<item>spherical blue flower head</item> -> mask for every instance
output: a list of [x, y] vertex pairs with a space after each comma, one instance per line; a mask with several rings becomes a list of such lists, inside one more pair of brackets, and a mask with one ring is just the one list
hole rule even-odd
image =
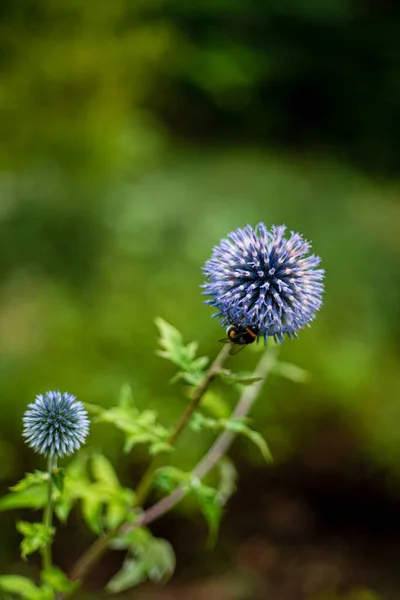
[[76, 400], [75, 396], [67, 393], [62, 394], [58, 391], [49, 391], [42, 395], [38, 395], [33, 403], [29, 404], [23, 418], [24, 428], [23, 435], [30, 446], [37, 452], [46, 456], [61, 456], [73, 454], [84, 443], [89, 431], [89, 421], [87, 413], [82, 403]]
[[206, 262], [203, 270], [207, 279], [204, 285], [205, 294], [212, 297], [205, 302], [219, 309], [213, 317], [219, 317], [222, 324], [226, 326], [231, 323], [245, 327], [249, 327], [266, 341], [270, 335], [282, 342], [284, 334], [297, 337], [297, 332], [315, 318], [316, 311], [321, 307], [322, 301], [324, 269], [317, 269], [321, 258], [309, 253], [311, 246], [300, 234], [291, 232], [290, 236], [284, 237], [286, 226], [273, 226], [269, 232], [263, 223], [259, 223], [254, 230], [250, 225], [229, 234], [227, 239], [222, 239], [219, 245], [214, 247], [211, 259]]

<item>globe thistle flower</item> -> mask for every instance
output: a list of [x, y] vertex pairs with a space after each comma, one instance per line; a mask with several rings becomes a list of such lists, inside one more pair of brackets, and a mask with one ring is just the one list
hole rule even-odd
[[69, 393], [62, 394], [58, 391], [49, 391], [42, 395], [38, 395], [33, 403], [29, 404], [23, 418], [24, 427], [23, 434], [28, 444], [37, 452], [46, 456], [55, 456], [60, 457], [74, 453], [84, 443], [89, 431], [89, 421], [87, 413], [82, 403]]
[[324, 269], [316, 269], [320, 262], [320, 258], [309, 253], [311, 246], [300, 234], [291, 232], [290, 236], [285, 237], [286, 226], [273, 226], [270, 232], [261, 221], [254, 229], [248, 225], [228, 234], [228, 239], [223, 239], [213, 249], [212, 257], [206, 262], [203, 270], [207, 280], [203, 287], [206, 295], [212, 297], [205, 302], [219, 309], [213, 316], [219, 317], [222, 325], [235, 324], [245, 327], [249, 327], [265, 340], [271, 335], [282, 343], [284, 334], [297, 337], [297, 332], [315, 318], [316, 311], [321, 307], [322, 301]]

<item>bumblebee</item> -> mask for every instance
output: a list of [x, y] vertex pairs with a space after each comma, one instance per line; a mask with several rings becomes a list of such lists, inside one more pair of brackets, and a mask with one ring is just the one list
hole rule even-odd
[[231, 347], [229, 353], [229, 354], [233, 355], [238, 353], [242, 350], [248, 345], [252, 343], [257, 339], [259, 330], [256, 328], [247, 326], [245, 327], [232, 322], [230, 324], [226, 331], [227, 336], [219, 341], [223, 343], [230, 343]]

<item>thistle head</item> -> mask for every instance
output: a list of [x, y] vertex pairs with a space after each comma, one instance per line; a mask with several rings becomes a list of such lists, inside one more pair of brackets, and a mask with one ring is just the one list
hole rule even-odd
[[205, 302], [217, 308], [217, 312], [212, 316], [219, 317], [223, 326], [233, 323], [246, 327], [253, 327], [265, 340], [272, 335], [282, 343], [284, 334], [297, 337], [297, 332], [315, 318], [316, 311], [321, 307], [322, 301], [324, 269], [317, 269], [321, 259], [313, 254], [309, 254], [311, 246], [300, 234], [291, 232], [289, 236], [285, 237], [286, 226], [273, 226], [269, 232], [263, 223], [259, 223], [254, 230], [250, 225], [228, 234], [228, 239], [222, 239], [218, 245], [214, 247], [212, 257], [206, 262], [203, 270], [207, 280], [204, 286], [205, 294], [212, 297]]
[[87, 413], [82, 403], [69, 393], [62, 394], [58, 391], [49, 391], [42, 395], [38, 395], [33, 403], [29, 404], [23, 418], [24, 429], [23, 434], [28, 444], [37, 452], [46, 456], [56, 456], [60, 457], [74, 453], [84, 443], [89, 431], [89, 421]]

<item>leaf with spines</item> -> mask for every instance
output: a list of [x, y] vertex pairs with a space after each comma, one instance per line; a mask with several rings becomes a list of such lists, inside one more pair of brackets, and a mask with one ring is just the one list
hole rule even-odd
[[209, 543], [213, 544], [216, 538], [222, 513], [222, 505], [218, 499], [219, 494], [218, 490], [204, 484], [200, 478], [190, 472], [185, 472], [175, 467], [169, 466], [158, 469], [154, 480], [154, 484], [168, 493], [172, 492], [178, 486], [182, 488], [183, 492], [192, 495], [196, 500], [207, 522], [209, 529]]
[[46, 526], [42, 523], [32, 523], [24, 521], [18, 521], [16, 527], [19, 533], [23, 534], [23, 539], [20, 545], [22, 558], [26, 558], [26, 556], [44, 548], [49, 543], [50, 543], [55, 533], [55, 528]]
[[64, 490], [55, 506], [55, 511], [58, 517], [64, 521], [67, 517], [74, 503], [80, 502], [84, 519], [88, 527], [94, 532], [98, 534], [104, 529], [113, 529], [130, 518], [131, 508], [134, 503], [135, 495], [131, 489], [122, 487], [111, 463], [105, 456], [99, 453], [95, 453], [89, 457], [85, 454], [78, 455], [67, 467]]
[[87, 409], [94, 417], [94, 422], [102, 422], [109, 423], [113, 425], [124, 433], [125, 437], [124, 452], [129, 453], [133, 447], [139, 444], [145, 444], [149, 446], [149, 453], [152, 455], [162, 452], [168, 452], [174, 450], [168, 443], [171, 431], [167, 429], [157, 422], [157, 415], [155, 411], [147, 410], [140, 412], [133, 400], [132, 393], [130, 387], [126, 385], [122, 387], [118, 405], [107, 409], [91, 404], [84, 404]]
[[46, 585], [39, 588], [29, 579], [19, 575], [0, 575], [0, 590], [14, 595], [23, 600], [54, 600], [54, 595], [52, 589]]
[[41, 580], [51, 588], [54, 592], [61, 593], [69, 594], [77, 588], [79, 584], [70, 580], [65, 573], [58, 568], [53, 566], [41, 572]]
[[111, 547], [118, 549], [124, 549], [129, 552], [121, 569], [110, 581], [107, 586], [108, 591], [114, 593], [118, 593], [133, 587], [147, 580], [154, 582], [164, 581], [170, 577], [175, 568], [175, 556], [172, 547], [166, 540], [154, 537], [147, 528], [137, 528], [127, 533], [121, 534], [110, 543]]
[[3, 496], [0, 500], [0, 510], [11, 510], [19, 508], [28, 508], [39, 509], [45, 506], [47, 499], [48, 479], [49, 477], [47, 473], [40, 471], [36, 471], [33, 473], [29, 473], [15, 485], [10, 488], [10, 493]]
[[208, 358], [203, 356], [199, 357], [196, 356], [198, 349], [198, 343], [194, 340], [185, 346], [182, 335], [177, 329], [161, 318], [157, 318], [155, 321], [160, 333], [159, 343], [162, 349], [157, 351], [158, 355], [170, 361], [179, 368], [177, 374], [171, 379], [171, 384], [181, 379], [194, 386], [198, 385], [204, 375], [204, 370], [209, 362]]
[[25, 477], [16, 484], [9, 489], [12, 491], [19, 492], [36, 485], [42, 485], [47, 483], [49, 477], [47, 473], [36, 469], [33, 473], [29, 473], [25, 475]]

